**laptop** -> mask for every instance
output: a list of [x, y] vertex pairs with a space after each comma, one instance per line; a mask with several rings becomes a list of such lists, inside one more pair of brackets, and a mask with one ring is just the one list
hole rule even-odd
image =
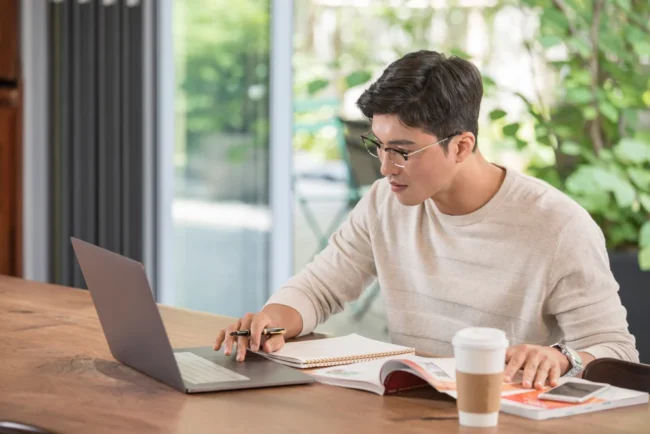
[[177, 390], [186, 393], [197, 393], [314, 383], [312, 377], [293, 368], [276, 363], [249, 351], [244, 362], [237, 362], [233, 356], [227, 356], [208, 347], [173, 349], [169, 340], [143, 266], [141, 263], [75, 238], [71, 238], [73, 248], [90, 293], [112, 355], [116, 360]]

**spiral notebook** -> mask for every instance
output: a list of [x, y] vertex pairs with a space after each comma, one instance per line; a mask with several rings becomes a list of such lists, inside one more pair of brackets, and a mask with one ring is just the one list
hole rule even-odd
[[279, 363], [298, 368], [313, 368], [348, 364], [405, 354], [413, 354], [416, 349], [408, 347], [383, 342], [367, 338], [357, 334], [352, 334], [345, 336], [323, 339], [286, 343], [284, 347], [273, 353], [260, 352], [256, 353]]

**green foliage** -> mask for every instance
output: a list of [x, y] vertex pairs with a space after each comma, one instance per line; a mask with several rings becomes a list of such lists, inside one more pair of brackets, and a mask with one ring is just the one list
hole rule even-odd
[[[264, 143], [263, 136], [268, 129], [268, 125], [261, 125], [268, 119], [269, 9], [268, 0], [241, 0], [234, 2], [223, 0], [184, 0], [175, 4], [175, 21], [176, 58], [179, 63], [176, 68], [180, 81], [179, 86], [186, 103], [186, 125], [188, 145], [191, 149], [201, 135], [213, 133], [249, 133], [256, 137], [255, 144]], [[241, 159], [241, 152], [232, 150], [233, 160]]]
[[[534, 157], [528, 169], [530, 173], [560, 188], [584, 206], [601, 226], [610, 249], [639, 249], [639, 264], [646, 270], [650, 269], [650, 127], [640, 121], [650, 113], [650, 70], [648, 63], [650, 48], [650, 3], [646, 1], [620, 0], [575, 0], [559, 2], [548, 0], [521, 0], [526, 5], [540, 15], [540, 29], [536, 39], [527, 45], [531, 53], [548, 54], [551, 48], [563, 47], [567, 54], [558, 61], [557, 50], [547, 64], [557, 77], [553, 95], [540, 95], [534, 102], [519, 94], [527, 108], [537, 148], [554, 155], [554, 162]], [[502, 127], [504, 136], [514, 138], [519, 143], [520, 124], [510, 123]], [[494, 120], [505, 117], [501, 110], [494, 110], [489, 117]]]
[[307, 93], [311, 96], [316, 94], [327, 87], [329, 85], [329, 81], [325, 79], [319, 78], [317, 79], [311, 80], [311, 81], [307, 83]]
[[[472, 57], [460, 47], [465, 43], [469, 8], [459, 7], [454, 0], [445, 8], [420, 8], [409, 6], [410, 0], [389, 1], [385, 0], [374, 0], [366, 7], [361, 8], [346, 6], [327, 8], [336, 19], [331, 36], [334, 62], [324, 62], [312, 55], [314, 40], [309, 28], [305, 35], [297, 34], [294, 58], [294, 93], [296, 100], [302, 106], [305, 100], [312, 101], [316, 107], [309, 110], [296, 110], [294, 117], [295, 130], [294, 137], [294, 148], [312, 152], [331, 158], [341, 158], [335, 140], [342, 140], [342, 132], [333, 130], [342, 126], [335, 119], [337, 114], [325, 107], [331, 98], [336, 98], [339, 108], [346, 92], [351, 88], [365, 85], [385, 68], [387, 59], [394, 60], [410, 52], [422, 49], [433, 49], [467, 59]], [[446, 14], [445, 21], [451, 24], [447, 38], [443, 43], [432, 38], [435, 15]], [[303, 11], [303, 19], [310, 22], [310, 14], [320, 14], [324, 9], [312, 0], [301, 0], [297, 3], [298, 15]], [[508, 1], [498, 1], [497, 5], [484, 8], [482, 12], [487, 21], [491, 21], [499, 9], [507, 5]], [[484, 92], [488, 95], [497, 85], [490, 77], [483, 76]], [[376, 46], [377, 40], [388, 33], [393, 37], [378, 50]], [[492, 116], [503, 117], [507, 114], [495, 112]]]
[[348, 88], [354, 87], [365, 83], [370, 80], [371, 76], [372, 76], [370, 72], [365, 70], [358, 70], [360, 71], [355, 71], [347, 75], [345, 79], [346, 84]]

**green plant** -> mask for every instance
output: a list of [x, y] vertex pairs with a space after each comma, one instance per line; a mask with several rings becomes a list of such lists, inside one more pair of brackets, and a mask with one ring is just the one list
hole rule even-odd
[[[308, 110], [298, 110], [294, 117], [296, 128], [294, 139], [294, 148], [319, 154], [328, 158], [341, 158], [337, 142], [342, 134], [334, 130], [342, 127], [335, 119], [339, 108], [331, 105], [333, 99], [339, 107], [350, 88], [366, 84], [386, 67], [386, 63], [418, 49], [434, 49], [465, 58], [472, 57], [460, 48], [466, 43], [467, 25], [470, 8], [458, 6], [458, 0], [451, 0], [445, 8], [421, 7], [414, 6], [410, 0], [376, 0], [368, 7], [356, 7], [347, 5], [323, 6], [320, 2], [301, 0], [298, 6], [298, 17], [312, 24], [317, 15], [327, 12], [335, 18], [331, 36], [332, 62], [326, 62], [314, 55], [314, 40], [312, 27], [308, 26], [305, 34], [299, 33], [296, 39], [296, 52], [293, 58], [295, 75], [294, 94], [300, 106], [311, 104], [315, 108]], [[495, 16], [508, 1], [500, 0], [480, 10], [482, 14], [491, 27]], [[435, 25], [435, 17], [443, 18], [444, 22], [451, 24], [443, 41], [435, 40], [431, 33]], [[389, 43], [383, 43], [380, 51], [376, 45], [380, 37], [390, 35]], [[483, 77], [487, 93], [493, 88], [494, 82], [487, 77]]]
[[186, 139], [189, 152], [198, 146], [201, 137], [211, 134], [246, 134], [252, 136], [248, 146], [239, 145], [228, 151], [229, 160], [235, 162], [243, 160], [250, 148], [267, 146], [268, 123], [269, 5], [267, 0], [242, 0], [235, 2], [224, 0], [184, 0], [175, 4], [175, 39], [177, 44], [175, 57], [177, 61], [176, 73], [179, 78], [179, 92], [186, 103]]
[[[638, 250], [639, 265], [645, 270], [650, 270], [650, 135], [648, 121], [650, 110], [650, 3], [645, 0], [522, 0], [524, 6], [540, 14], [540, 27], [537, 37], [526, 44], [531, 56], [543, 56], [554, 81], [549, 87], [553, 92], [538, 91], [534, 100], [518, 93], [527, 108], [527, 119], [502, 125], [503, 134], [513, 140], [521, 150], [530, 143], [525, 136], [526, 131], [532, 131], [531, 138], [540, 152], [532, 156], [528, 170], [532, 175], [545, 180], [567, 193], [587, 209], [603, 230], [609, 250]], [[498, 109], [489, 114], [493, 121], [504, 122], [507, 113]], [[545, 153], [552, 158], [542, 158]]]

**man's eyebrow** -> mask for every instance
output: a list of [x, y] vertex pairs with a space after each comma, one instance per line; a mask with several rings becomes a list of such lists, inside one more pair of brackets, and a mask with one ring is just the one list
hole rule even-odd
[[412, 145], [417, 144], [414, 142], [409, 140], [403, 139], [398, 139], [396, 140], [392, 140], [387, 143], [390, 145]]
[[[394, 139], [396, 140], [391, 140], [386, 144], [391, 145], [412, 145], [416, 144], [416, 143], [410, 140], [404, 139]], [[378, 138], [374, 132], [371, 132], [372, 136], [381, 144], [383, 144], [383, 142]]]

